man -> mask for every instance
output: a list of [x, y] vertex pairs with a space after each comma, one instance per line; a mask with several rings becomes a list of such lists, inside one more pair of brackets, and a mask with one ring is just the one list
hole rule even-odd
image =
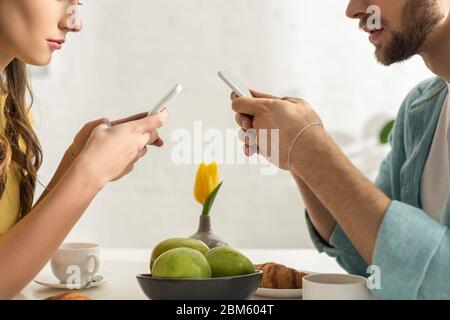
[[[450, 133], [450, 110], [448, 94], [450, 85], [450, 0], [350, 0], [346, 16], [360, 21], [360, 28], [370, 34], [370, 41], [375, 45], [377, 61], [387, 66], [406, 60], [417, 54], [421, 56], [428, 67], [437, 77], [419, 84], [405, 99], [390, 138], [392, 150], [382, 164], [375, 184], [368, 180], [353, 166], [327, 134], [320, 119], [308, 103], [300, 99], [280, 98], [254, 92], [254, 98], [233, 98], [233, 110], [237, 113], [236, 120], [244, 130], [279, 129], [280, 141], [278, 167], [290, 171], [297, 182], [307, 209], [307, 221], [313, 241], [318, 249], [334, 257], [349, 273], [367, 276], [368, 266], [378, 266], [381, 273], [381, 288], [372, 292], [381, 299], [450, 299], [450, 196], [450, 153], [448, 137]], [[246, 139], [246, 155], [259, 152], [270, 159], [270, 152], [250, 139]], [[377, 8], [381, 15], [380, 24], [372, 23], [373, 13], [369, 8]]]

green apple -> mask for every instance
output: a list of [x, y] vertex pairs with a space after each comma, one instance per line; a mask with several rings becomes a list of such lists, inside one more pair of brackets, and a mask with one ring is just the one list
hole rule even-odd
[[153, 249], [152, 255], [151, 253], [150, 270], [151, 270], [154, 263], [159, 256], [165, 252], [172, 249], [179, 248], [189, 248], [194, 249], [204, 254], [209, 250], [209, 247], [203, 242], [199, 240], [188, 238], [173, 238], [162, 241]]
[[210, 266], [204, 255], [195, 249], [187, 248], [175, 248], [167, 251], [158, 257], [154, 263], [152, 269], [152, 276], [158, 278], [196, 279], [200, 279], [211, 278], [212, 275]]
[[255, 268], [252, 262], [244, 255], [238, 251], [234, 249], [227, 247], [218, 247], [208, 251], [205, 256], [210, 265], [212, 271], [212, 275], [214, 278], [221, 277], [227, 277], [243, 275], [255, 273]]

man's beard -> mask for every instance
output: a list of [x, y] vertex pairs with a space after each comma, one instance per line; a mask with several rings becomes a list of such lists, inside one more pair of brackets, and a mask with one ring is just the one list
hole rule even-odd
[[429, 35], [442, 19], [443, 15], [438, 11], [437, 4], [437, 0], [408, 0], [403, 11], [402, 18], [402, 24], [401, 31], [391, 31], [392, 38], [388, 44], [384, 46], [378, 44], [376, 47], [376, 56], [378, 61], [382, 64], [388, 66], [398, 62], [406, 61], [417, 54], [427, 39]]

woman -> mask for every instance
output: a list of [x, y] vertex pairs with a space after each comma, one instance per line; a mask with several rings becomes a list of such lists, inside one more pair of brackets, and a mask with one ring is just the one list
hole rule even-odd
[[0, 94], [0, 192], [0, 299], [12, 298], [24, 288], [45, 265], [97, 194], [108, 182], [118, 180], [130, 172], [136, 162], [146, 154], [148, 145], [161, 147], [163, 143], [156, 130], [164, 124], [168, 116], [166, 110], [151, 118], [143, 114], [113, 122], [103, 119], [91, 122], [83, 127], [67, 150], [53, 178], [38, 202], [33, 206], [33, 199], [37, 178], [37, 173], [42, 161], [42, 151], [31, 124], [29, 110], [26, 106], [25, 97], [28, 90], [25, 64], [42, 66], [49, 63], [54, 51], [61, 48], [68, 33], [81, 31], [82, 25], [77, 9], [78, 3], [72, 0], [1, 0], [0, 5], [0, 70], [2, 74]]

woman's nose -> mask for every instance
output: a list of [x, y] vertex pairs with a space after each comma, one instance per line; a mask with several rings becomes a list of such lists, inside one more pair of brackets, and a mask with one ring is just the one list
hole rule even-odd
[[73, 32], [80, 32], [83, 28], [83, 22], [80, 16], [78, 21], [70, 31]]
[[77, 5], [72, 5], [67, 8], [67, 9], [63, 17], [60, 22], [60, 28], [65, 30], [69, 32], [79, 32], [83, 29], [83, 24], [79, 9]]

